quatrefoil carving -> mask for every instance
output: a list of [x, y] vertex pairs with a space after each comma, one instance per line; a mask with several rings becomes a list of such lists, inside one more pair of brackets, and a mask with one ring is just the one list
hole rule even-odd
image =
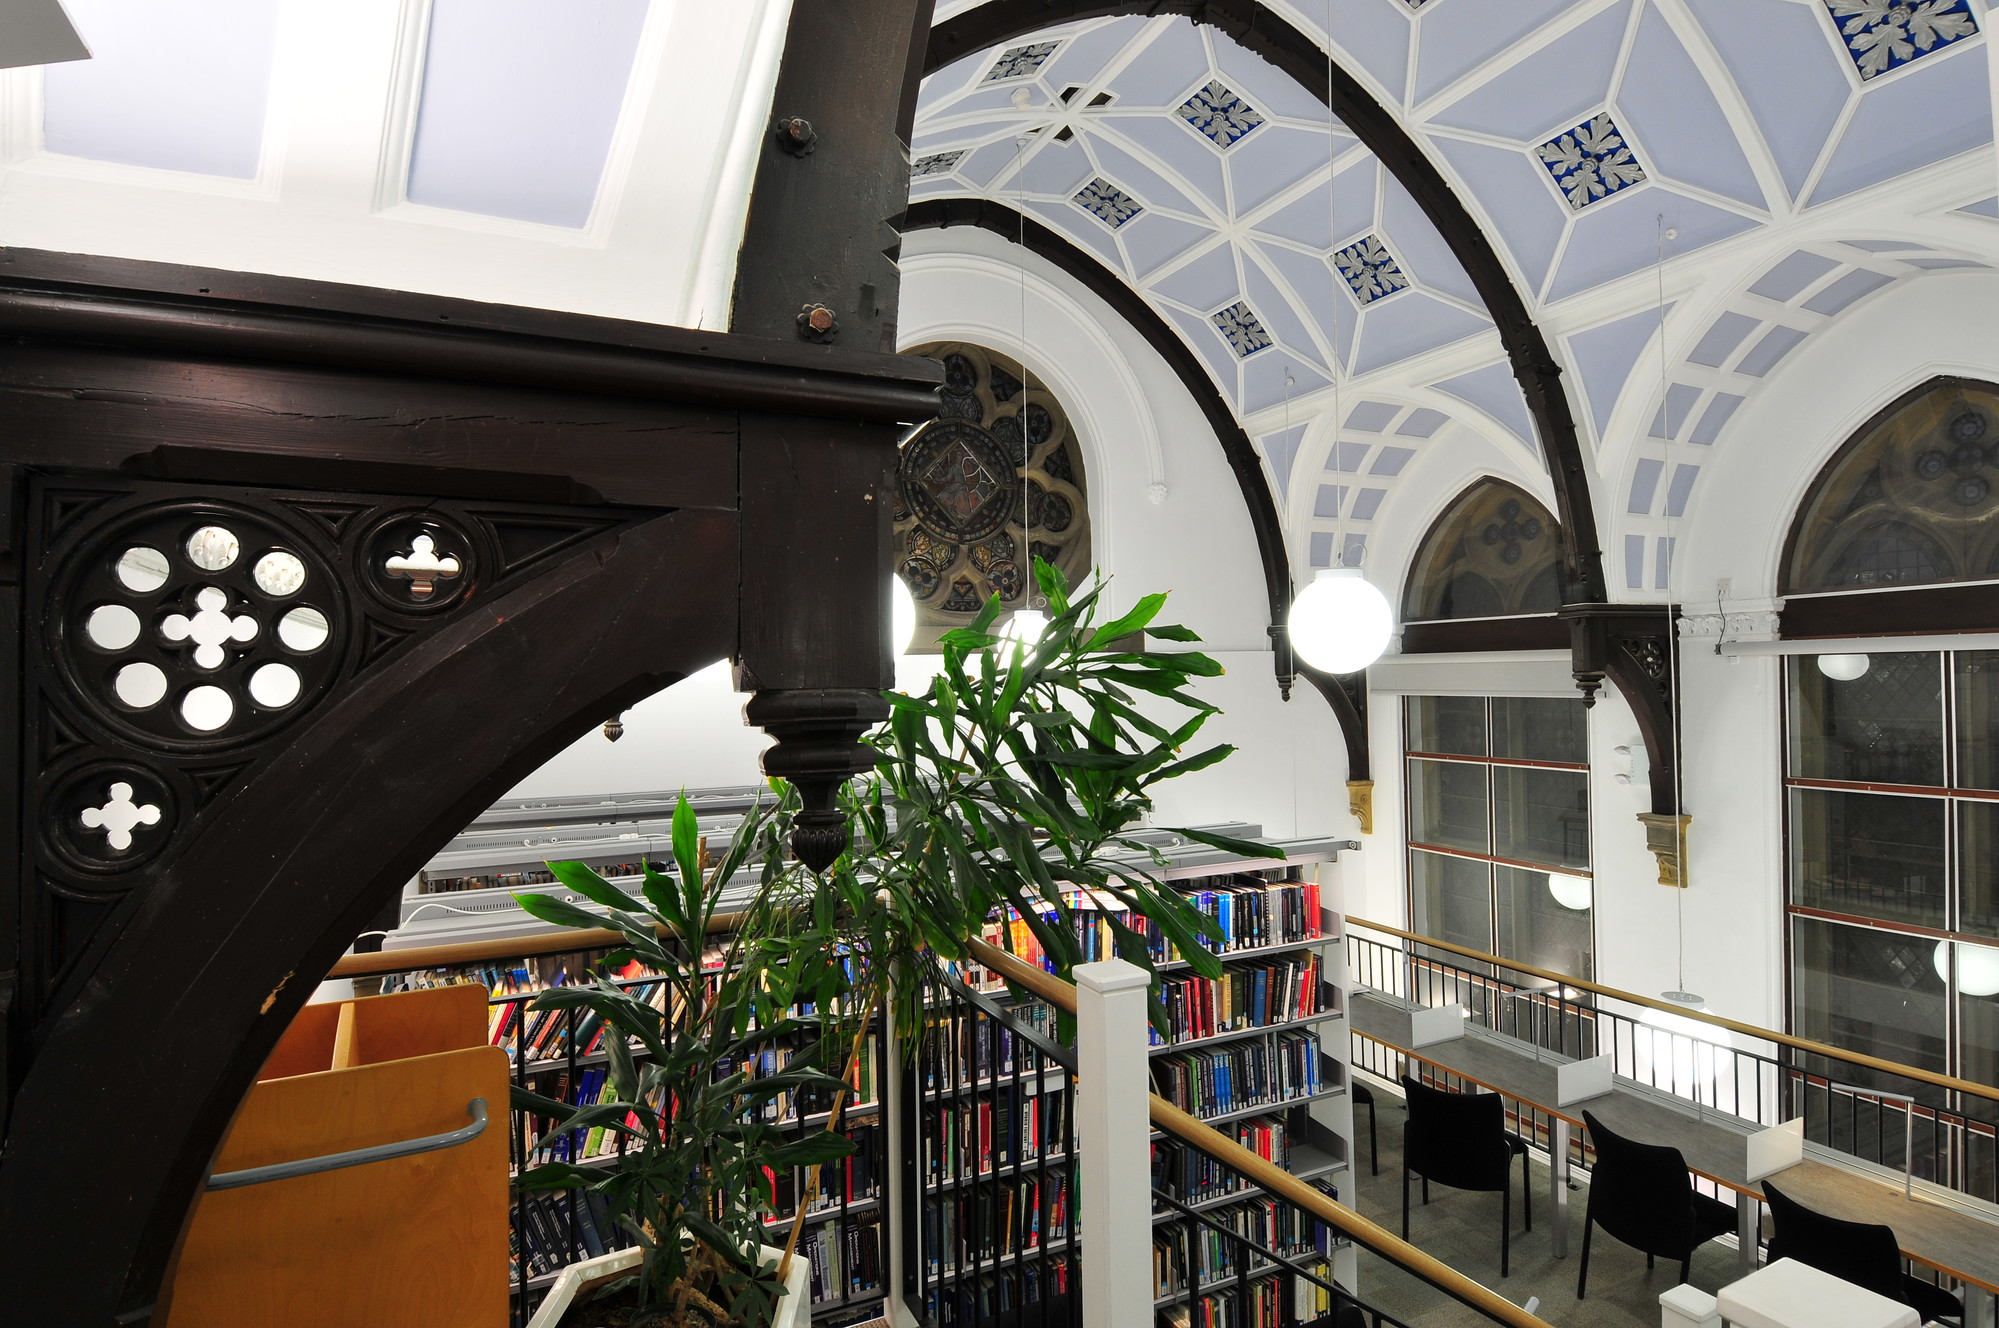
[[111, 784], [107, 802], [101, 806], [88, 806], [81, 811], [80, 820], [87, 829], [103, 829], [110, 847], [118, 852], [130, 849], [133, 843], [133, 829], [139, 825], [158, 825], [162, 816], [161, 808], [153, 803], [135, 803], [133, 785], [122, 781]]
[[160, 631], [168, 640], [177, 642], [190, 640], [194, 642], [193, 660], [197, 667], [209, 670], [220, 668], [226, 661], [225, 643], [245, 644], [255, 639], [259, 630], [257, 620], [249, 614], [228, 614], [229, 595], [220, 588], [209, 586], [201, 589], [196, 596], [197, 611], [191, 616], [177, 613], [162, 619]]
[[411, 597], [418, 600], [429, 600], [436, 592], [438, 582], [455, 579], [462, 574], [462, 561], [455, 555], [438, 556], [434, 539], [429, 534], [418, 534], [413, 538], [411, 551], [407, 554], [394, 554], [384, 561], [384, 570], [389, 577], [409, 580]]

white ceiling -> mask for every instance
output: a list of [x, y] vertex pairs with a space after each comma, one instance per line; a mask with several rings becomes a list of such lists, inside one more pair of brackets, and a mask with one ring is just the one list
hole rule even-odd
[[[1808, 335], [1889, 284], [1999, 257], [1999, 232], [1970, 222], [1996, 218], [1983, 6], [1956, 0], [1918, 7], [1882, 0], [1307, 0], [1277, 6], [1308, 37], [1333, 30], [1335, 55], [1395, 114], [1471, 208], [1563, 362], [1581, 432], [1599, 450], [1607, 573], [1631, 592], [1661, 588], [1663, 523], [1683, 515], [1732, 411]], [[1306, 90], [1217, 31], [1181, 18], [1127, 17], [1062, 25], [962, 59], [924, 81], [913, 145], [912, 198], [977, 195], [1022, 208], [1105, 261], [1189, 341], [1259, 443], [1301, 551], [1323, 566], [1339, 538], [1356, 554], [1382, 515], [1413, 459], [1469, 430], [1531, 461], [1534, 436], [1518, 385], [1463, 271], [1410, 198]], [[1183, 104], [1218, 82], [1242, 104], [1219, 137], [1203, 133]], [[1372, 288], [1345, 280], [1363, 256], [1392, 275]], [[1108, 193], [1116, 211], [1085, 205]]]

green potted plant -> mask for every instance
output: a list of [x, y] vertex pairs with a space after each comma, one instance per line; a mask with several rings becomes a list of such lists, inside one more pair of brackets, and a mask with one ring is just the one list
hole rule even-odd
[[[647, 862], [638, 899], [579, 863], [550, 864], [564, 886], [604, 907], [626, 942], [604, 958], [604, 970], [638, 962], [660, 980], [649, 999], [599, 973], [593, 983], [553, 987], [534, 1000], [536, 1010], [576, 1009], [607, 1027], [608, 1089], [601, 1103], [578, 1107], [516, 1087], [513, 1105], [557, 1122], [543, 1142], [601, 1127], [621, 1136], [621, 1153], [610, 1169], [553, 1162], [526, 1171], [521, 1183], [528, 1188], [589, 1191], [601, 1196], [612, 1220], [635, 1244], [566, 1269], [533, 1318], [534, 1328], [718, 1328], [738, 1324], [788, 1328], [806, 1317], [806, 1266], [761, 1242], [770, 1202], [767, 1174], [826, 1162], [852, 1151], [848, 1139], [830, 1132], [791, 1133], [766, 1116], [783, 1116], [803, 1092], [835, 1093], [841, 1084], [819, 1068], [823, 1039], [820, 1019], [797, 1010], [810, 919], [801, 918], [787, 889], [795, 876], [774, 850], [782, 802], [764, 803], [746, 816], [721, 859], [705, 869], [693, 811], [683, 797], [674, 813], [672, 864], [664, 871]], [[763, 885], [731, 929], [716, 935], [716, 911], [725, 886], [761, 841], [766, 849]], [[548, 895], [522, 894], [522, 907], [543, 920], [563, 926], [602, 927], [605, 917]]]
[[[711, 1202], [767, 1166], [804, 1165], [811, 1177], [784, 1249], [787, 1259], [822, 1165], [849, 1150], [836, 1131], [865, 1028], [885, 1010], [905, 1032], [918, 1026], [923, 975], [962, 958], [994, 910], [1014, 909], [1062, 974], [1083, 958], [1073, 925], [1076, 900], [1142, 915], [1207, 977], [1221, 966], [1200, 940], [1213, 924], [1154, 873], [1166, 860], [1142, 830], [1158, 783], [1217, 764], [1235, 749], [1225, 744], [1186, 751], [1215, 708], [1189, 691], [1193, 679], [1220, 674], [1218, 663], [1194, 650], [1151, 651], [1140, 636], [1191, 646], [1199, 638], [1183, 627], [1155, 624], [1167, 596], [1147, 595], [1127, 614], [1100, 622], [1101, 583], [1072, 599], [1061, 573], [1037, 559], [1033, 568], [1051, 618], [1035, 642], [1000, 635], [997, 597], [968, 625], [940, 637], [941, 667], [922, 696], [891, 693], [891, 721], [872, 737], [877, 766], [842, 792], [855, 841], [823, 874], [784, 859], [782, 847], [798, 805], [788, 791], [744, 821], [719, 865], [701, 874], [691, 811], [676, 811], [672, 876], [648, 870], [640, 900], [573, 863], [550, 864], [561, 881], [603, 908], [628, 941], [611, 959], [636, 957], [671, 974], [680, 998], [670, 1029], [607, 983], [551, 990], [538, 1008], [586, 1007], [646, 1050], [643, 1068], [622, 1045], [612, 1053], [618, 1102], [581, 1110], [528, 1094], [515, 1100], [560, 1122], [561, 1131], [612, 1119], [643, 1095], [682, 1089], [704, 1114], [700, 1141], [679, 1138], [680, 1116], [665, 1137], [638, 1139], [611, 1177], [567, 1166], [530, 1171], [527, 1184], [599, 1189], [629, 1230], [645, 1232], [643, 1291], [648, 1304], [673, 1303], [688, 1275], [710, 1279], [734, 1299], [715, 1301], [752, 1328], [761, 1328], [772, 1282], [740, 1255], [753, 1237], [755, 1202], [718, 1224]], [[744, 1038], [796, 1038], [810, 1032], [810, 1048], [792, 1060], [784, 1083], [833, 1085], [833, 1106], [818, 1143], [773, 1140], [736, 1124], [776, 1083], [725, 1075]], [[702, 1006], [701, 977], [681, 956], [699, 954], [726, 881], [760, 849], [762, 883], [728, 939], [716, 994]], [[602, 927], [606, 916], [541, 896], [518, 896], [533, 915], [562, 926]], [[1147, 935], [1112, 916], [1117, 954], [1150, 970], [1155, 966]], [[1181, 828], [1174, 835], [1248, 856], [1278, 856], [1269, 846]], [[844, 1072], [836, 1081], [814, 1066], [839, 1062]], [[663, 1120], [640, 1115], [642, 1133]]]

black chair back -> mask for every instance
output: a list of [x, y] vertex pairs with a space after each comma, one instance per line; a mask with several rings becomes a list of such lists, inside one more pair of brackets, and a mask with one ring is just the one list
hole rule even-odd
[[1504, 1191], [1508, 1188], [1508, 1169], [1513, 1154], [1506, 1136], [1503, 1098], [1496, 1094], [1457, 1094], [1436, 1089], [1404, 1075], [1408, 1117], [1404, 1145], [1408, 1171], [1433, 1181], [1463, 1190]]
[[1885, 1225], [1850, 1222], [1821, 1214], [1794, 1201], [1766, 1181], [1763, 1186], [1775, 1228], [1767, 1252], [1771, 1262], [1787, 1257], [1896, 1301], [1906, 1301], [1899, 1243], [1892, 1229]]
[[1590, 1176], [1589, 1218], [1619, 1241], [1648, 1254], [1683, 1260], [1696, 1243], [1692, 1182], [1681, 1151], [1669, 1146], [1644, 1144], [1616, 1135], [1585, 1110], [1584, 1118], [1596, 1158]]

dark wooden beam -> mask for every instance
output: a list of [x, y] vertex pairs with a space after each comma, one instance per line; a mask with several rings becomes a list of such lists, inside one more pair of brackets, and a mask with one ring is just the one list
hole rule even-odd
[[[913, 116], [914, 73], [931, 20], [933, 0], [795, 0], [753, 190], [736, 283], [730, 325], [735, 331], [775, 339], [809, 340], [893, 353], [899, 288], [894, 221], [907, 199], [909, 122]], [[815, 306], [824, 310], [824, 326], [801, 322]]]
[[1973, 632], [1999, 632], [1999, 584], [1980, 584], [1923, 586], [1890, 591], [1820, 594], [1786, 599], [1780, 613], [1780, 635], [1785, 638], [1827, 638]]
[[990, 0], [933, 28], [925, 71], [1040, 30], [1081, 19], [1123, 14], [1177, 14], [1212, 28], [1294, 78], [1303, 89], [1330, 108], [1411, 194], [1468, 274], [1495, 324], [1529, 409], [1554, 486], [1559, 517], [1570, 538], [1564, 557], [1572, 594], [1583, 603], [1607, 600], [1585, 454], [1567, 398], [1559, 382], [1560, 368], [1496, 248], [1420, 144], [1354, 76], [1338, 66], [1318, 44], [1258, 0]]
[[1400, 650], [1405, 654], [1538, 650], [1567, 650], [1572, 643], [1569, 626], [1552, 614], [1529, 616], [1485, 619], [1431, 621], [1404, 623], [1400, 633]]
[[51, 1023], [17, 1100], [0, 1163], [0, 1231], [17, 1266], [49, 1269], [50, 1276], [11, 1279], [8, 1313], [23, 1323], [85, 1325], [143, 1322], [195, 1187], [247, 1085], [316, 981], [386, 899], [478, 812], [547, 758], [618, 710], [728, 653], [734, 641], [737, 517], [726, 512], [679, 512], [592, 542], [547, 574], [438, 629], [306, 718], [262, 775], [232, 792], [143, 892], [137, 892], [86, 985]]

